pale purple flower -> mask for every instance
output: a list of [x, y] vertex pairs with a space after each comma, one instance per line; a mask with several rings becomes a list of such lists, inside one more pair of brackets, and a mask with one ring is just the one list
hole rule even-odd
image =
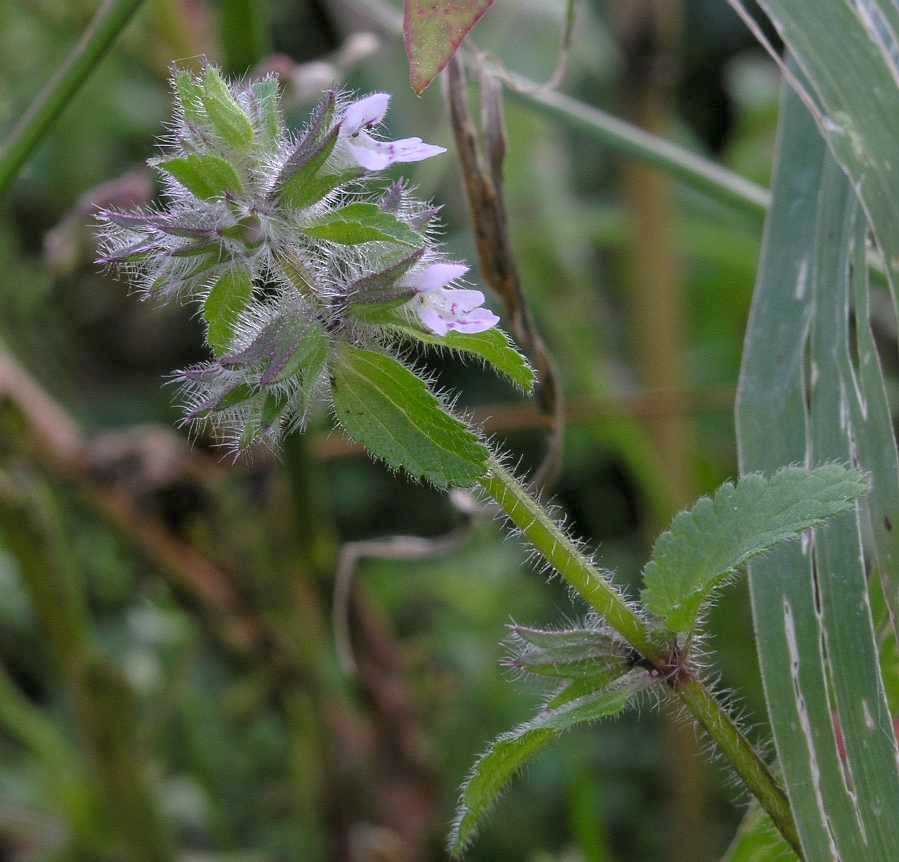
[[366, 131], [381, 122], [385, 116], [391, 96], [384, 93], [375, 93], [350, 104], [345, 110], [341, 123], [339, 135], [355, 162], [364, 169], [372, 171], [381, 170], [395, 163], [417, 162], [445, 152], [445, 148], [425, 143], [418, 137], [389, 141], [376, 140]]
[[499, 318], [488, 309], [482, 307], [485, 300], [483, 293], [477, 290], [447, 288], [447, 284], [464, 275], [469, 270], [466, 265], [453, 263], [434, 263], [407, 276], [401, 286], [413, 288], [417, 293], [407, 305], [426, 328], [437, 335], [444, 336], [451, 331], [470, 334], [482, 332], [491, 328], [499, 322]]

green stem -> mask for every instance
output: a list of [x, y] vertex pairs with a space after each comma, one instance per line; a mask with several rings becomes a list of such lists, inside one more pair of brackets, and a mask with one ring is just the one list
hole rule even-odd
[[645, 623], [598, 568], [589, 560], [512, 474], [492, 459], [488, 473], [481, 481], [482, 485], [541, 554], [580, 595], [645, 658], [656, 664], [664, 662], [664, 654], [660, 646], [652, 641]]
[[721, 751], [734, 767], [800, 859], [802, 855], [800, 841], [787, 796], [774, 779], [766, 765], [727, 713], [703, 684], [692, 676], [682, 682], [676, 689], [677, 695], [695, 718], [715, 741]]
[[36, 98], [10, 134], [0, 153], [0, 194], [4, 193], [23, 165], [108, 50], [141, 4], [143, 0], [106, 0], [63, 64]]
[[536, 108], [541, 112], [566, 121], [589, 133], [617, 152], [656, 167], [710, 196], [757, 216], [764, 216], [770, 203], [770, 191], [704, 157], [659, 136], [647, 132], [632, 124], [619, 119], [597, 108], [579, 101], [554, 90], [540, 87], [524, 77], [508, 72], [502, 72], [502, 78], [510, 85], [508, 91], [513, 98]]
[[[561, 529], [515, 477], [492, 458], [487, 473], [480, 481], [483, 487], [552, 567], [644, 658], [667, 674], [671, 670], [666, 647], [655, 638], [648, 625], [605, 576]], [[670, 675], [670, 687], [713, 739], [755, 796], [790, 845], [801, 855], [799, 841], [788, 800], [766, 765], [723, 708], [701, 682], [687, 673], [681, 672]]]

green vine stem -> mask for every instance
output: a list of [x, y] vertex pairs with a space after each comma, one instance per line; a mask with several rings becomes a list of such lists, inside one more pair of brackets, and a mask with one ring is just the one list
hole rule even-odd
[[786, 840], [801, 857], [801, 847], [787, 797], [764, 762], [711, 692], [692, 674], [689, 668], [672, 661], [670, 647], [656, 637], [644, 620], [602, 573], [564, 532], [512, 474], [493, 458], [481, 485], [544, 558], [581, 596], [611, 626], [648, 662], [664, 674], [670, 688], [713, 739], [763, 807]]
[[0, 151], [0, 195], [5, 192], [23, 165], [120, 34], [144, 0], [106, 0], [61, 67], [38, 95], [11, 133]]

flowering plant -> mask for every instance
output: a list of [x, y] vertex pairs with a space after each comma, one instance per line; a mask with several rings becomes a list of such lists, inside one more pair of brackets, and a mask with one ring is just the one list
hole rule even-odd
[[[303, 427], [315, 401], [330, 401], [349, 434], [367, 439], [352, 403], [370, 376], [371, 363], [420, 395], [421, 404], [439, 412], [439, 401], [400, 361], [394, 348], [403, 341], [413, 340], [473, 354], [498, 366], [518, 385], [529, 389], [534, 379], [528, 364], [495, 327], [500, 319], [485, 307], [481, 291], [456, 287], [469, 268], [447, 258], [435, 239], [434, 221], [439, 209], [416, 200], [403, 180], [385, 184], [378, 173], [395, 164], [421, 161], [446, 151], [416, 137], [391, 141], [378, 134], [390, 97], [380, 92], [356, 100], [345, 94], [326, 92], [298, 135], [285, 130], [276, 79], [269, 77], [246, 85], [230, 86], [215, 67], [207, 64], [199, 78], [184, 70], [174, 71], [175, 117], [159, 156], [149, 161], [164, 180], [165, 207], [135, 211], [102, 211], [102, 262], [118, 268], [147, 296], [199, 302], [213, 359], [178, 372], [187, 423], [215, 425], [237, 453], [263, 443], [275, 446], [285, 435]], [[390, 452], [380, 454], [392, 464], [440, 484], [453, 484], [453, 476]], [[483, 449], [471, 431], [444, 414], [438, 424], [449, 424], [471, 456]], [[457, 475], [476, 478], [471, 469]]]
[[862, 474], [831, 462], [812, 470], [785, 468], [768, 478], [752, 473], [679, 515], [658, 541], [645, 571], [642, 604], [629, 600], [503, 464], [476, 432], [404, 361], [402, 348], [408, 341], [478, 357], [526, 392], [534, 387], [534, 371], [500, 329], [481, 292], [457, 286], [468, 266], [446, 258], [435, 238], [436, 207], [415, 200], [405, 182], [381, 183], [378, 173], [396, 163], [421, 161], [444, 151], [417, 138], [387, 141], [377, 133], [390, 99], [380, 92], [360, 99], [326, 92], [299, 135], [285, 131], [274, 78], [231, 87], [213, 65], [199, 75], [175, 71], [176, 117], [161, 156], [150, 161], [163, 177], [167, 205], [158, 209], [102, 212], [102, 261], [125, 272], [147, 296], [199, 302], [212, 359], [178, 372], [187, 423], [220, 428], [236, 453], [280, 440], [304, 425], [315, 402], [327, 402], [346, 433], [391, 467], [442, 488], [479, 486], [593, 610], [585, 625], [567, 629], [514, 628], [512, 665], [525, 673], [548, 678], [558, 686], [534, 718], [498, 738], [478, 760], [462, 789], [449, 847], [457, 854], [465, 849], [505, 784], [536, 752], [573, 726], [618, 714], [648, 693], [678, 698], [720, 746], [792, 847], [799, 846], [787, 799], [762, 759], [705, 684], [696, 654], [705, 612], [719, 589], [749, 560], [852, 508], [868, 486]]

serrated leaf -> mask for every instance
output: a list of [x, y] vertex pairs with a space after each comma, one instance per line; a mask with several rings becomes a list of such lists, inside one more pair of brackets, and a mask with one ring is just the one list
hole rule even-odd
[[416, 94], [421, 94], [444, 68], [458, 49], [464, 38], [492, 5], [494, 0], [405, 0], [404, 19], [404, 39], [410, 70], [410, 83]]
[[402, 468], [414, 477], [427, 480], [439, 487], [470, 487], [486, 473], [488, 452], [476, 435], [450, 414], [420, 378], [391, 356], [344, 343], [340, 345], [333, 371], [333, 391], [336, 415], [348, 434], [391, 467]]
[[804, 530], [820, 525], [829, 517], [852, 508], [855, 500], [866, 492], [867, 486], [864, 476], [858, 472], [836, 464], [828, 464], [809, 470], [793, 467], [782, 468], [769, 479], [760, 474], [747, 474], [735, 484], [726, 483], [710, 498], [704, 497], [691, 509], [676, 516], [669, 531], [662, 534], [655, 544], [652, 559], [644, 571], [645, 588], [642, 595], [645, 606], [664, 621], [672, 631], [687, 632], [693, 629], [702, 606], [718, 584], [751, 558], [764, 553], [778, 543], [798, 538]]
[[462, 787], [456, 815], [449, 839], [449, 850], [458, 857], [474, 837], [477, 829], [507, 785], [529, 760], [568, 729], [622, 712], [634, 695], [652, 682], [645, 670], [632, 672], [615, 684], [570, 701], [555, 709], [546, 709], [529, 721], [498, 737], [477, 761]]
[[366, 203], [355, 203], [337, 210], [315, 223], [305, 228], [305, 232], [312, 237], [341, 244], [352, 245], [375, 241], [393, 242], [410, 246], [416, 246], [423, 243], [423, 238], [406, 224], [394, 216], [381, 210], [376, 204]]
[[206, 200], [221, 196], [228, 192], [238, 195], [242, 190], [242, 184], [239, 176], [231, 164], [222, 158], [209, 154], [192, 154], [187, 156], [174, 158], [159, 162], [157, 166], [173, 177], [199, 199]]
[[497, 327], [479, 333], [469, 334], [452, 331], [445, 336], [433, 334], [416, 325], [396, 309], [405, 301], [401, 296], [394, 300], [387, 297], [384, 303], [359, 303], [350, 305], [350, 313], [358, 320], [375, 326], [379, 326], [428, 346], [440, 347], [465, 353], [481, 359], [519, 388], [530, 394], [535, 384], [535, 374], [529, 362], [516, 348], [506, 333]]
[[228, 85], [214, 66], [207, 66], [204, 77], [202, 101], [210, 121], [219, 135], [226, 144], [238, 150], [245, 150], [252, 144], [254, 137], [253, 127], [250, 119], [234, 97]]
[[235, 324], [252, 297], [253, 291], [253, 284], [251, 276], [246, 270], [237, 269], [226, 272], [218, 279], [205, 301], [203, 314], [208, 326], [207, 340], [215, 356], [220, 356], [227, 351], [233, 338]]

